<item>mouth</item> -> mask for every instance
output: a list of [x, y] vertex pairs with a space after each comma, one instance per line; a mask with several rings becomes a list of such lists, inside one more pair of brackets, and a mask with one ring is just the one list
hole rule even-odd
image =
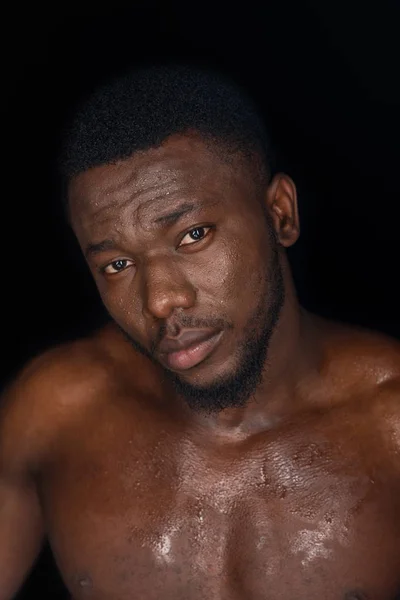
[[223, 335], [223, 331], [221, 331], [204, 341], [198, 342], [182, 350], [161, 355], [163, 361], [170, 369], [179, 371], [187, 370], [197, 365], [208, 357], [214, 350], [219, 343]]

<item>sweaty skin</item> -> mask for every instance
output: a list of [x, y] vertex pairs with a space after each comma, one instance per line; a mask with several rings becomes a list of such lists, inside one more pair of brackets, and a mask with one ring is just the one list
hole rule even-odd
[[[71, 223], [112, 321], [89, 337], [51, 350], [29, 364], [6, 395], [2, 420], [2, 455], [11, 477], [25, 477], [29, 509], [41, 535], [47, 535], [63, 579], [74, 600], [395, 600], [400, 592], [400, 346], [396, 341], [376, 333], [327, 321], [302, 309], [297, 301], [285, 250], [297, 240], [299, 228], [295, 186], [288, 176], [278, 174], [264, 187], [245, 158], [226, 160], [195, 134], [170, 137], [162, 146], [78, 175], [70, 184]], [[158, 346], [164, 339], [178, 339], [183, 331], [211, 329], [222, 333], [211, 354], [188, 370], [170, 369]], [[154, 220], [183, 209], [195, 205], [179, 219]], [[38, 543], [31, 541], [32, 556]]]

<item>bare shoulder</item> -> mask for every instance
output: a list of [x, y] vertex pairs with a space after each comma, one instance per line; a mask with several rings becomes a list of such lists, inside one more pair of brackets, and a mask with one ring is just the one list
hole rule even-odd
[[327, 320], [313, 315], [313, 326], [318, 333], [324, 359], [324, 370], [334, 378], [341, 372], [341, 379], [345, 380], [351, 385], [364, 382], [368, 387], [398, 381], [400, 377], [400, 341], [377, 331]]
[[391, 452], [392, 457], [396, 459], [400, 470], [400, 342], [396, 339], [379, 332], [332, 322], [317, 318], [315, 322], [316, 327], [322, 332], [324, 361], [323, 366], [324, 373], [332, 387], [338, 386], [339, 394], [351, 399], [350, 403], [356, 403], [355, 409], [369, 421], [372, 427], [379, 430], [383, 442]]
[[116, 374], [118, 359], [115, 350], [116, 345], [107, 326], [86, 338], [66, 343], [50, 349], [31, 360], [5, 389], [0, 400], [0, 457], [5, 460], [14, 462], [18, 461], [34, 469], [41, 456], [48, 448], [60, 429], [75, 419], [82, 419], [86, 410], [112, 387], [116, 385]]

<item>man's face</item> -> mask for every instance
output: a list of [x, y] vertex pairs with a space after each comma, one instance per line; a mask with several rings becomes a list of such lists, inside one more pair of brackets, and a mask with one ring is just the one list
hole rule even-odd
[[[92, 272], [104, 304], [111, 316], [136, 349], [162, 368], [167, 379], [194, 410], [216, 412], [225, 408], [244, 406], [261, 382], [267, 360], [269, 341], [277, 324], [284, 301], [284, 286], [277, 242], [263, 202], [266, 191], [261, 189], [249, 164], [242, 157], [225, 160], [198, 136], [172, 136], [161, 147], [136, 154], [115, 164], [94, 168], [79, 175], [71, 182], [69, 195], [72, 226]], [[164, 336], [176, 337], [181, 330], [215, 329], [222, 332], [219, 342], [210, 355], [194, 366], [185, 370], [171, 368], [157, 349]], [[160, 218], [183, 210], [181, 217]]]

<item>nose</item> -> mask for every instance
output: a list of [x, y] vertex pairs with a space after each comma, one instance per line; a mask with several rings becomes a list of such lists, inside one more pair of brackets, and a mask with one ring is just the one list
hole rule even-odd
[[167, 319], [176, 308], [190, 308], [195, 304], [196, 298], [196, 293], [195, 289], [180, 270], [165, 259], [158, 258], [152, 260], [145, 270], [144, 283], [143, 306], [142, 312], [145, 318], [150, 318]]

